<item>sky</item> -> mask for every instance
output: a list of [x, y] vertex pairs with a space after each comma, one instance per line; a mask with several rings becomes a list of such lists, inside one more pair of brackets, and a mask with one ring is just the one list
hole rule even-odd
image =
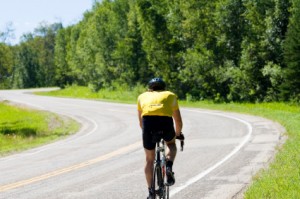
[[10, 43], [14, 44], [18, 43], [21, 36], [25, 33], [32, 33], [41, 23], [45, 23], [50, 24], [57, 22], [61, 22], [64, 27], [74, 24], [81, 20], [85, 11], [91, 10], [94, 0], [0, 0], [0, 32], [4, 32], [9, 23], [11, 23], [14, 30], [15, 39], [10, 39]]

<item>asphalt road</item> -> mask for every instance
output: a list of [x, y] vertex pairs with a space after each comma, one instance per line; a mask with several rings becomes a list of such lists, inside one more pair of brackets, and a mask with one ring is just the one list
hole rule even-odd
[[[28, 105], [37, 109], [46, 110], [71, 117], [79, 121], [82, 125], [80, 132], [60, 141], [12, 155], [0, 158], [0, 199], [122, 199], [147, 198], [147, 189], [143, 171], [144, 161], [144, 154], [141, 142], [141, 131], [138, 124], [136, 106], [95, 101], [37, 96], [21, 91], [14, 91], [0, 91], [0, 100], [7, 100]], [[283, 128], [279, 125], [263, 118], [246, 115], [224, 112], [185, 108], [181, 108], [184, 125], [183, 131], [186, 137], [186, 144], [183, 152], [178, 151], [177, 157], [174, 165], [176, 184], [170, 188], [172, 199], [209, 199], [242, 198], [243, 191], [251, 182], [252, 176], [256, 174], [259, 169], [266, 167], [276, 152], [276, 147], [282, 140]]]

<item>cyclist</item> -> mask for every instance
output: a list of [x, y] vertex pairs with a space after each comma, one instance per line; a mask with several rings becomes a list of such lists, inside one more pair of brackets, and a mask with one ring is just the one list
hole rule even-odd
[[[138, 116], [140, 124], [143, 134], [143, 144], [146, 157], [145, 174], [146, 179], [149, 191], [149, 199], [154, 195], [150, 190], [152, 179], [153, 167], [155, 159], [155, 142], [153, 142], [153, 132], [157, 132], [162, 131], [163, 135], [162, 136], [166, 143], [168, 149], [166, 157], [167, 157], [166, 166], [167, 183], [169, 187], [175, 183], [174, 173], [172, 170], [173, 163], [176, 155], [177, 149], [175, 141], [176, 137], [181, 135], [182, 128], [183, 124], [178, 104], [177, 97], [174, 93], [165, 90], [166, 86], [165, 82], [160, 78], [154, 78], [149, 81], [148, 86], [148, 91], [141, 94], [138, 98]], [[174, 124], [173, 119], [175, 122], [175, 130], [174, 128]]]

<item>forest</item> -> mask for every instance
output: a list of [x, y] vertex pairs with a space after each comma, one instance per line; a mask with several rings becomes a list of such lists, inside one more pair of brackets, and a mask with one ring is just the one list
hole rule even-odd
[[145, 86], [152, 77], [161, 77], [166, 81], [168, 88], [176, 93], [180, 99], [197, 100], [212, 100], [216, 102], [262, 102], [279, 101], [300, 102], [300, 0], [158, 0], [103, 0], [99, 2], [95, 1], [92, 8], [83, 14], [82, 20], [76, 24], [64, 28], [61, 23], [47, 24], [42, 24], [31, 33], [22, 35], [20, 43], [12, 45], [7, 41], [10, 34], [7, 30], [0, 30], [0, 89], [28, 88], [58, 86], [62, 88], [72, 85], [86, 86], [95, 92], [103, 88], [116, 89], [122, 88], [133, 89], [138, 86]]

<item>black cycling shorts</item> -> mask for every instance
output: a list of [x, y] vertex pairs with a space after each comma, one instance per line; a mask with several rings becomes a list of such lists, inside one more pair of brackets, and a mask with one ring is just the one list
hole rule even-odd
[[151, 150], [155, 149], [156, 141], [156, 139], [162, 138], [167, 142], [171, 141], [175, 136], [175, 133], [173, 119], [172, 117], [162, 116], [143, 116], [142, 120], [143, 130], [143, 145], [145, 149]]

